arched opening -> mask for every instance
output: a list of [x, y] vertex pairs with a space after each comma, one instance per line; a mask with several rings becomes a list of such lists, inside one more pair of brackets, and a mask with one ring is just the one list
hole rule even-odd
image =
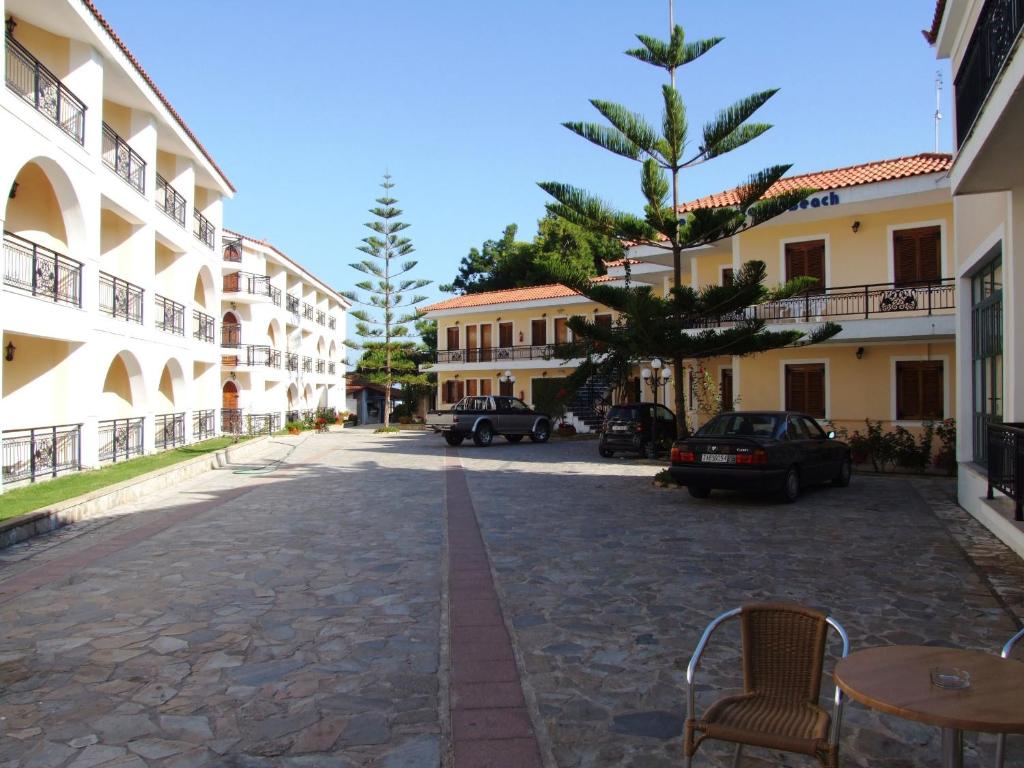
[[43, 247], [67, 254], [69, 245], [67, 231], [57, 193], [43, 168], [35, 162], [29, 162], [20, 169], [14, 181], [13, 194], [7, 193], [7, 207], [4, 228]]
[[312, 408], [314, 405], [314, 395], [313, 390], [311, 385], [307, 384], [304, 389], [303, 398], [304, 404], [306, 408]]
[[326, 348], [326, 344], [322, 335], [318, 341], [317, 348], [317, 352], [318, 356], [322, 358], [325, 356]]
[[212, 306], [214, 295], [214, 287], [213, 278], [208, 267], [203, 266], [197, 274], [194, 289], [193, 301], [199, 308], [206, 309]]
[[329, 352], [328, 359], [332, 361], [335, 361], [337, 357], [337, 345], [335, 341], [332, 341], [329, 348]]
[[229, 311], [224, 313], [222, 320], [222, 338], [221, 342], [222, 346], [231, 347], [236, 347], [241, 345], [241, 325], [240, 320], [234, 312]]
[[283, 347], [283, 331], [280, 322], [275, 319], [268, 324], [267, 333], [268, 342], [272, 348], [279, 349]]
[[161, 373], [157, 393], [157, 410], [164, 412], [173, 411], [175, 406], [175, 394], [173, 377], [169, 367], [165, 365]]
[[105, 374], [101, 392], [100, 414], [107, 418], [127, 418], [144, 407], [144, 391], [141, 370], [137, 360], [130, 352], [123, 351], [112, 359]]
[[294, 410], [297, 406], [298, 396], [298, 387], [292, 382], [287, 391], [287, 400], [288, 410]]
[[228, 410], [238, 410], [239, 397], [238, 388], [234, 381], [226, 381], [223, 386], [222, 391], [222, 408]]

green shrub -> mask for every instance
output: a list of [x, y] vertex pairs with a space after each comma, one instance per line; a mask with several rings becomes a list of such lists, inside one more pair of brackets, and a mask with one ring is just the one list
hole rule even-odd
[[934, 466], [943, 471], [949, 476], [953, 476], [956, 465], [956, 457], [955, 452], [957, 431], [955, 418], [948, 418], [935, 425], [935, 434], [940, 442], [940, 447], [935, 456], [933, 462]]
[[305, 428], [304, 422], [292, 420], [285, 423], [285, 429], [290, 431], [293, 430], [301, 430]]

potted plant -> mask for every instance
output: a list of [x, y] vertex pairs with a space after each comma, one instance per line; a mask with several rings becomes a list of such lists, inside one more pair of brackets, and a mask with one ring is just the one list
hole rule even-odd
[[286, 429], [290, 435], [298, 435], [303, 427], [303, 423], [299, 421], [290, 421], [285, 424]]
[[336, 424], [343, 427], [346, 421], [350, 420], [353, 414], [347, 410], [343, 410], [338, 412], [336, 418]]

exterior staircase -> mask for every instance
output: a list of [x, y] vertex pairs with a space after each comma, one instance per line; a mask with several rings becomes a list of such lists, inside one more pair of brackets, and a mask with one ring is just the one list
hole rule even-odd
[[599, 429], [603, 421], [603, 416], [595, 409], [595, 403], [602, 400], [606, 400], [611, 388], [611, 382], [606, 376], [594, 375], [576, 392], [566, 406], [567, 414], [566, 420], [570, 423], [581, 433], [595, 432]]

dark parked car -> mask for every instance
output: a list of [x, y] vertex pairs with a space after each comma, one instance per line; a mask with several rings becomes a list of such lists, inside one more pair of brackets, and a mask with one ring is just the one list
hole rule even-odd
[[631, 452], [649, 458], [654, 456], [652, 438], [656, 432], [657, 448], [662, 451], [667, 450], [676, 439], [677, 433], [675, 414], [665, 406], [644, 402], [640, 403], [615, 405], [610, 408], [602, 426], [599, 447], [600, 455], [607, 458], [613, 456], [615, 452]]
[[489, 446], [495, 435], [502, 435], [511, 443], [518, 443], [527, 435], [533, 443], [546, 443], [550, 436], [551, 417], [546, 414], [535, 411], [517, 398], [506, 396], [466, 396], [448, 411], [429, 411], [426, 420], [426, 426], [435, 432], [443, 434], [448, 444], [454, 446], [460, 445], [466, 437], [471, 437], [477, 446]]
[[713, 489], [722, 489], [779, 492], [786, 501], [793, 501], [798, 497], [802, 487], [827, 482], [839, 487], [848, 486], [851, 474], [850, 447], [822, 429], [815, 419], [805, 414], [792, 412], [731, 412], [717, 415], [689, 438], [678, 442], [672, 447], [670, 473], [678, 484], [687, 486], [691, 496], [705, 499]]

